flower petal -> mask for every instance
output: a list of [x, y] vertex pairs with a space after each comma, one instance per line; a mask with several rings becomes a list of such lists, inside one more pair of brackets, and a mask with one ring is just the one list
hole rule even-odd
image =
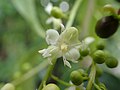
[[76, 60], [78, 60], [80, 56], [79, 50], [75, 48], [73, 48], [69, 50], [65, 55], [66, 59], [76, 63]]
[[53, 7], [52, 3], [48, 3], [48, 4], [45, 8], [45, 10], [49, 15]]
[[48, 44], [48, 45], [52, 44], [50, 45], [55, 45], [59, 37], [59, 33], [55, 30], [54, 29], [50, 29], [46, 31], [46, 41]]
[[49, 57], [55, 57], [57, 58], [62, 54], [58, 51], [60, 51], [58, 47], [54, 46], [50, 46], [46, 49], [40, 50], [37, 52], [41, 53], [44, 58]]
[[94, 42], [95, 40], [95, 38], [93, 37], [86, 37], [84, 40], [85, 43], [89, 45], [90, 44]]
[[78, 43], [79, 42], [78, 37], [78, 30], [77, 29], [73, 27], [70, 27], [68, 28], [62, 32], [60, 36], [59, 41], [66, 42], [64, 43], [71, 44]]
[[64, 65], [68, 66], [70, 69], [71, 67], [70, 63], [65, 59], [67, 58], [63, 56], [63, 59]]
[[42, 55], [44, 58], [52, 56], [51, 55], [49, 49], [45, 49], [37, 51], [41, 54], [42, 54]]

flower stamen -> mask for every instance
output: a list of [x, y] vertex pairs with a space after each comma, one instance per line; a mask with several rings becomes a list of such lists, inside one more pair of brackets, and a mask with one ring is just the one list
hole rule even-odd
[[64, 44], [66, 43], [63, 43], [60, 48], [62, 52], [67, 52], [68, 48], [68, 45]]

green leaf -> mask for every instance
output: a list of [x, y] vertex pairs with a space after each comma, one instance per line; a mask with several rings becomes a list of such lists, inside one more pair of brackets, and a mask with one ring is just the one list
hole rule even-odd
[[12, 2], [15, 7], [20, 14], [31, 24], [32, 27], [33, 25], [33, 29], [35, 29], [38, 35], [40, 35], [43, 39], [45, 37], [45, 33], [43, 29], [38, 20], [35, 7], [35, 0], [12, 0]]

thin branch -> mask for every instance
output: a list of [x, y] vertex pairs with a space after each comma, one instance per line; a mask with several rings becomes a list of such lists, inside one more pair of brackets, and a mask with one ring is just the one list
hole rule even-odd
[[66, 28], [70, 27], [70, 25], [71, 27], [73, 23], [78, 9], [82, 1], [83, 0], [76, 0], [74, 5], [70, 13], [70, 15], [68, 21], [66, 25]]

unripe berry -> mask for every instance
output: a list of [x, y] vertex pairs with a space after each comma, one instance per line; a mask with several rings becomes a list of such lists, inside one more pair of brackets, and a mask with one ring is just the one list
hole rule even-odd
[[79, 71], [75, 70], [77, 71], [72, 71], [70, 75], [70, 78], [73, 84], [78, 86], [78, 85], [82, 84], [83, 80], [83, 78]]
[[101, 41], [97, 43], [96, 48], [99, 50], [103, 50], [105, 47], [105, 43]]
[[88, 55], [90, 50], [88, 49], [90, 48], [83, 48], [85, 49], [80, 49], [80, 52], [81, 56], [87, 56]]
[[63, 13], [61, 9], [57, 7], [53, 7], [51, 11], [51, 15], [56, 18], [62, 18], [63, 17]]
[[2, 90], [15, 90], [15, 86], [13, 84], [9, 83], [5, 84], [1, 89]]
[[105, 64], [108, 66], [106, 67], [113, 68], [117, 67], [118, 63], [118, 61], [115, 57], [111, 56], [108, 56], [106, 62], [105, 60]]
[[119, 25], [119, 20], [112, 15], [110, 16], [106, 16], [102, 18], [98, 21], [97, 22], [95, 29], [96, 34], [100, 37], [103, 38], [107, 38], [111, 36], [116, 32]]
[[41, 90], [60, 90], [60, 88], [55, 84], [52, 83], [47, 85]]
[[105, 52], [101, 50], [98, 50], [93, 53], [93, 58], [94, 62], [99, 63], [97, 64], [101, 64], [105, 62], [106, 56]]

